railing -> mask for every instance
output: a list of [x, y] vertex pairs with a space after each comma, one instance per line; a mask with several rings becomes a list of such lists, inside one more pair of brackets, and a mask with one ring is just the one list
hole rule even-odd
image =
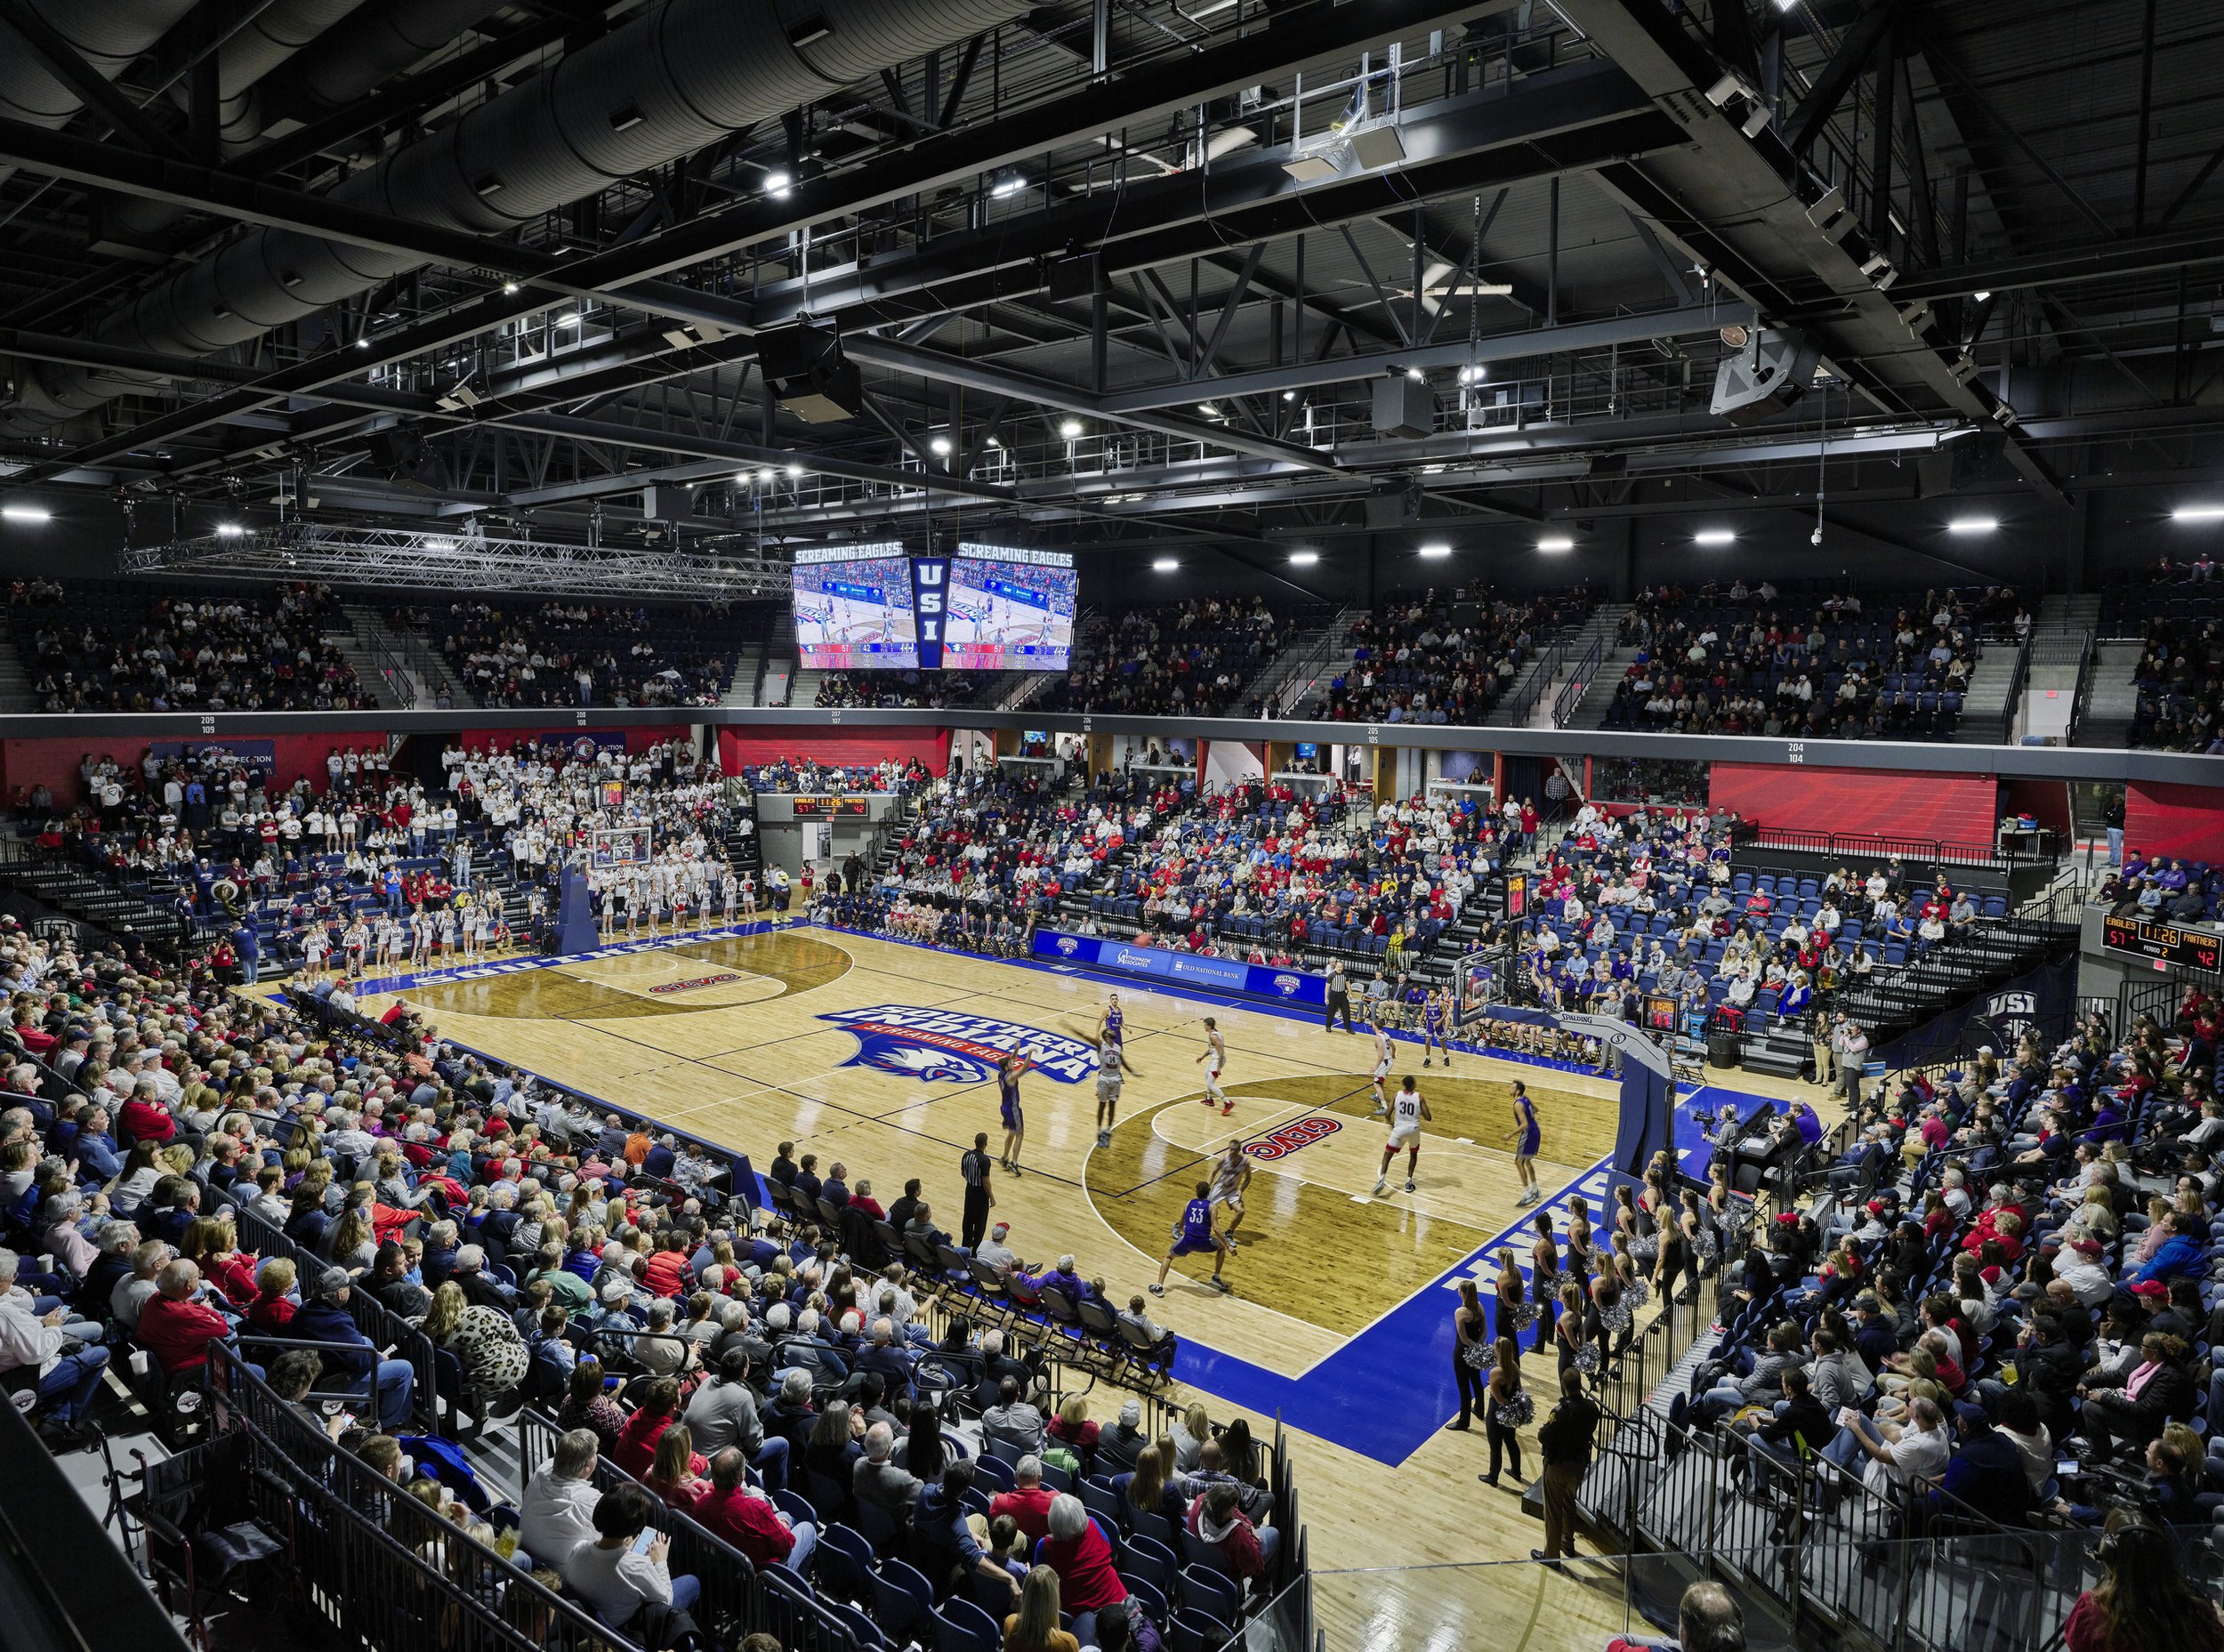
[[2035, 633], [2024, 640], [2019, 648], [2002, 708], [1999, 743], [2003, 745], [2014, 744], [2019, 704], [2028, 680], [2035, 636]]
[[1327, 673], [1343, 650], [1350, 627], [1358, 614], [1357, 609], [1339, 610], [1318, 641], [1291, 666], [1289, 677], [1273, 692], [1272, 716], [1286, 719]]
[[307, 1414], [280, 1399], [234, 1354], [220, 1346], [213, 1349], [207, 1385], [221, 1434], [245, 1437], [248, 1469], [264, 1521], [291, 1536], [294, 1559], [310, 1584], [310, 1599], [335, 1630], [393, 1652], [448, 1652], [454, 1648], [499, 1648], [501, 1652], [536, 1652], [536, 1648], [630, 1648], [633, 1643], [582, 1607], [538, 1584], [529, 1571], [332, 1443]]
[[2087, 635], [2081, 650], [2069, 721], [2064, 738], [2066, 745], [2075, 745], [2089, 705], [2096, 678], [2095, 669], [2098, 649], [2098, 636]]
[[[412, 1366], [414, 1387], [412, 1404], [417, 1425], [429, 1430], [439, 1427], [436, 1349], [423, 1333], [390, 1311], [364, 1288], [351, 1290], [348, 1309], [357, 1326], [373, 1345], [368, 1350], [333, 1351], [375, 1357], [380, 1349], [393, 1348], [393, 1357], [407, 1361]], [[219, 1189], [197, 1175], [196, 1179], [213, 1205], [228, 1205], [233, 1213], [242, 1250], [264, 1261], [278, 1255], [294, 1262], [304, 1286], [330, 1264], [298, 1245], [247, 1206], [232, 1191]], [[375, 1377], [371, 1382], [372, 1406], [375, 1406]], [[248, 1340], [261, 1340], [249, 1330], [241, 1334]]]
[[2005, 868], [2015, 863], [2002, 858], [1994, 850], [1976, 848], [1934, 840], [1866, 834], [1840, 834], [1760, 824], [1740, 848], [1787, 850], [1856, 861], [1879, 862], [1890, 858], [1937, 864]]
[[375, 667], [388, 688], [399, 702], [402, 709], [415, 709], [417, 697], [416, 689], [405, 665], [383, 633], [375, 631], [368, 640], [368, 649]]
[[[1986, 1644], [2036, 1651], [2067, 1613], [2075, 1590], [2065, 1591], [2049, 1567], [2042, 1533], [2002, 1526], [1941, 1492], [1882, 1495], [1857, 1476], [1814, 1455], [1789, 1463], [1757, 1458], [1742, 1441], [1682, 1430], [1649, 1413], [1639, 1417], [1626, 1447], [1616, 1438], [1592, 1462], [1578, 1497], [1588, 1518], [1632, 1547], [1665, 1549], [1733, 1582], [1752, 1608], [1756, 1597], [1793, 1622], [1839, 1628], [1843, 1644], [1950, 1648], [1966, 1646], [1977, 1623], [1993, 1632]], [[1738, 1482], [1741, 1468], [1761, 1495]]]
[[1545, 692], [1555, 681], [1578, 633], [1564, 633], [1540, 645], [1528, 677], [1518, 692], [1486, 713], [1485, 726], [1517, 728], [1527, 726]]
[[1607, 639], [1605, 632], [1594, 635], [1591, 645], [1574, 667], [1569, 681], [1561, 688], [1554, 701], [1552, 717], [1555, 729], [1566, 727], [1601, 666], [1605, 657]]
[[[650, 1523], [671, 1539], [667, 1567], [672, 1576], [693, 1575], [699, 1581], [703, 1592], [692, 1616], [722, 1645], [737, 1647], [744, 1637], [765, 1626], [765, 1594], [755, 1567], [744, 1554], [687, 1515], [651, 1495]], [[520, 1487], [552, 1460], [564, 1429], [542, 1411], [528, 1407], [516, 1417]], [[604, 1457], [599, 1456], [589, 1483], [600, 1492], [640, 1483]], [[783, 1634], [783, 1645], [802, 1644]]]

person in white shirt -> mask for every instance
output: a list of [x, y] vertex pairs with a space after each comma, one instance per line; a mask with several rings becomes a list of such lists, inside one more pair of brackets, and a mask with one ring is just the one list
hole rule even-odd
[[700, 1581], [691, 1575], [672, 1576], [667, 1567], [670, 1538], [649, 1527], [650, 1495], [638, 1485], [626, 1484], [600, 1495], [590, 1517], [597, 1537], [574, 1548], [560, 1567], [567, 1587], [590, 1604], [607, 1624], [622, 1630], [645, 1605], [666, 1606], [685, 1613], [699, 1600]]
[[598, 1440], [592, 1430], [576, 1429], [559, 1437], [553, 1458], [528, 1480], [520, 1505], [519, 1545], [540, 1565], [560, 1568], [575, 1550], [597, 1539], [592, 1513], [600, 1495], [591, 1485], [598, 1459]]
[[1849, 1407], [1838, 1412], [1841, 1431], [1824, 1449], [1825, 1457], [1849, 1471], [1865, 1456], [1862, 1471], [1865, 1483], [1882, 1497], [1897, 1501], [1911, 1487], [1925, 1487], [1944, 1474], [1953, 1452], [1939, 1407], [1928, 1398], [1918, 1397], [1908, 1405], [1906, 1422], [1898, 1425], [1872, 1419]]

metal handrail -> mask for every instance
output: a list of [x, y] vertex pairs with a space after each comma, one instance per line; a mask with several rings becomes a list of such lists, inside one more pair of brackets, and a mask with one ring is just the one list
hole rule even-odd
[[1602, 632], [1594, 635], [1591, 644], [1574, 667], [1568, 682], [1563, 686], [1555, 699], [1552, 715], [1555, 729], [1566, 727], [1603, 663], [1606, 649], [1606, 634]]
[[338, 1447], [302, 1411], [282, 1400], [230, 1349], [213, 1346], [205, 1379], [224, 1432], [246, 1435], [260, 1475], [291, 1500], [317, 1505], [326, 1535], [347, 1529], [350, 1542], [310, 1546], [344, 1572], [367, 1555], [387, 1551], [396, 1569], [443, 1605], [442, 1617], [459, 1631], [463, 1618], [475, 1620], [475, 1631], [447, 1644], [517, 1648], [607, 1647], [629, 1649], [634, 1643], [578, 1604], [536, 1583], [533, 1575]]
[[2019, 649], [2002, 712], [2000, 745], [2014, 744], [2014, 733], [2020, 701], [2027, 687], [2036, 631], [2025, 637]]
[[1545, 692], [1556, 678], [1577, 632], [1558, 635], [1541, 647], [1527, 682], [1517, 697], [1511, 697], [1486, 714], [1488, 726], [1516, 728], [1526, 726]]
[[2064, 737], [2065, 745], [2075, 745], [2087, 711], [2095, 682], [2098, 649], [2098, 635], [2087, 634], [2081, 649], [2069, 720]]

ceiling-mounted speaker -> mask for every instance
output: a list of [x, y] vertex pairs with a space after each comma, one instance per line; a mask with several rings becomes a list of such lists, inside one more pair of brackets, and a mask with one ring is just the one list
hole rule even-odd
[[1373, 425], [1377, 437], [1425, 438], [1435, 433], [1436, 398], [1428, 383], [1399, 374], [1374, 380]]
[[1395, 475], [1373, 479], [1365, 503], [1366, 523], [1370, 529], [1391, 528], [1419, 520], [1422, 496], [1419, 479]]
[[1092, 298], [1096, 291], [1099, 276], [1100, 261], [1097, 254], [1087, 254], [1050, 260], [1048, 263], [1046, 279], [1049, 299], [1053, 302], [1076, 302]]
[[1720, 363], [1711, 408], [1713, 414], [1740, 426], [1759, 422], [1789, 407], [1804, 392], [1820, 362], [1819, 350], [1806, 334], [1792, 330], [1753, 328], [1743, 349]]
[[778, 404], [805, 422], [814, 423], [838, 422], [860, 416], [865, 410], [860, 377], [855, 366], [845, 358], [834, 335], [802, 321], [765, 334], [759, 340], [759, 366]]
[[691, 495], [683, 485], [667, 482], [645, 487], [642, 493], [642, 512], [644, 519], [652, 521], [683, 521], [691, 514]]
[[373, 466], [392, 479], [414, 475], [423, 463], [424, 448], [422, 431], [414, 424], [398, 424], [374, 432], [367, 442], [367, 455]]

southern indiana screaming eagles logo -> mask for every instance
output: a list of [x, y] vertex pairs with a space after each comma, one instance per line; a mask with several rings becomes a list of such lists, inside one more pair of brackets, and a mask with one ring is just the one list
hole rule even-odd
[[981, 1084], [994, 1081], [999, 1061], [1007, 1053], [1018, 1053], [1032, 1068], [1067, 1084], [1084, 1082], [1097, 1068], [1094, 1046], [1077, 1039], [1012, 1022], [921, 1006], [885, 1004], [823, 1014], [817, 1018], [840, 1026], [858, 1038], [858, 1050], [844, 1065], [860, 1065], [929, 1082]]

